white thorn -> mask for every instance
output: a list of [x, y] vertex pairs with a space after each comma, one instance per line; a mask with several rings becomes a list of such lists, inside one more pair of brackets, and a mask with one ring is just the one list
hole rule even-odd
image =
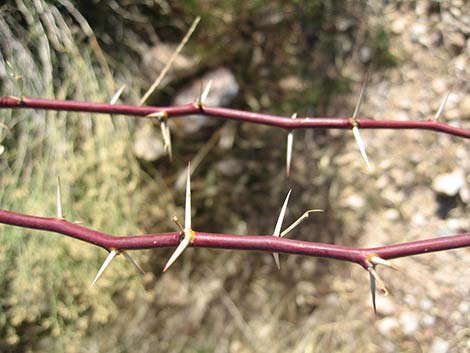
[[170, 160], [171, 162], [173, 159], [172, 150], [171, 135], [169, 126], [167, 120], [167, 113], [164, 111], [159, 111], [146, 115], [147, 118], [157, 118], [160, 122], [161, 133], [163, 138], [164, 146], [164, 150], [168, 152]]
[[354, 124], [355, 124], [352, 129], [354, 137], [359, 147], [360, 152], [362, 157], [366, 164], [369, 171], [371, 169], [367, 156], [364, 144], [360, 135], [359, 130], [357, 124], [357, 117], [359, 113], [360, 107], [364, 97], [365, 89], [367, 84], [368, 78], [368, 73], [367, 73], [361, 89], [361, 91], [353, 114], [352, 117]]
[[388, 267], [395, 269], [399, 269], [393, 263], [387, 260], [381, 258], [377, 256], [371, 256], [369, 260], [373, 265], [381, 265], [387, 267]]
[[301, 223], [306, 219], [308, 218], [310, 213], [319, 212], [324, 212], [324, 210], [320, 209], [311, 209], [313, 210], [308, 210], [305, 212], [294, 222], [287, 228], [283, 231], [281, 232], [280, 236], [283, 237], [286, 235]]
[[92, 288], [98, 280], [102, 275], [113, 259], [118, 253], [118, 251], [114, 249], [112, 249], [105, 260], [94, 279], [91, 285]]
[[162, 272], [166, 272], [171, 265], [175, 262], [182, 253], [188, 246], [190, 244], [190, 240], [185, 233], [185, 237], [183, 238], [178, 246], [167, 262]]
[[191, 180], [191, 173], [190, 162], [188, 162], [187, 173], [186, 189], [185, 206], [185, 218], [184, 227], [185, 231], [193, 229], [191, 227], [191, 184], [190, 186]]
[[352, 118], [354, 119], [352, 120], [356, 120], [360, 109], [361, 104], [363, 100], [366, 86], [368, 81], [368, 72], [364, 81], [361, 90], [358, 101], [355, 108]]
[[[164, 273], [177, 259], [182, 253], [189, 245], [192, 241], [193, 234], [191, 222], [191, 191], [190, 178], [191, 174], [190, 163], [189, 161], [187, 169], [186, 195], [185, 200], [185, 219], [183, 232], [184, 236], [180, 243], [168, 261], [163, 270]], [[173, 218], [174, 222], [181, 227], [176, 217]]]
[[145, 274], [145, 272], [142, 268], [131, 256], [127, 251], [122, 250], [121, 253], [129, 263], [130, 263], [139, 271], [143, 274]]
[[206, 86], [204, 90], [199, 98], [199, 104], [200, 106], [204, 105], [209, 94], [212, 84], [212, 80], [210, 80]]
[[126, 86], [124, 83], [119, 89], [113, 96], [110, 101], [110, 104], [115, 105], [118, 100], [123, 92]]
[[[280, 234], [287, 207], [289, 198], [292, 190], [289, 190], [280, 212], [275, 228], [273, 235], [273, 236], [280, 237]], [[273, 253], [273, 256], [277, 267], [280, 271], [280, 267], [279, 256], [277, 253]]]
[[388, 295], [388, 291], [383, 281], [375, 270], [375, 266], [371, 266], [367, 268], [369, 272], [375, 279], [377, 287], [381, 290], [384, 295]]
[[377, 315], [376, 306], [376, 283], [374, 275], [369, 271], [370, 283], [370, 287], [372, 303], [375, 315], [376, 313]]
[[279, 254], [277, 253], [273, 253], [273, 256], [277, 269], [280, 270], [280, 263]]
[[290, 131], [287, 136], [287, 141], [286, 160], [286, 170], [288, 177], [290, 174], [291, 162], [293, 146], [293, 142], [294, 138], [293, 131]]
[[[292, 130], [288, 133], [287, 140], [286, 159], [286, 170], [288, 177], [290, 174], [291, 162], [292, 156], [294, 137], [294, 131]], [[297, 117], [297, 113], [294, 113], [291, 117], [292, 119], [296, 119]]]
[[369, 273], [370, 281], [370, 287], [374, 312], [376, 315], [376, 288], [378, 287], [382, 292], [385, 296], [388, 295], [388, 291], [383, 281], [375, 270], [375, 266], [371, 264], [367, 269]]
[[168, 123], [166, 119], [162, 119], [160, 124], [162, 136], [164, 141], [164, 150], [169, 152], [168, 153], [171, 162], [173, 159], [172, 151], [171, 136], [170, 129]]
[[357, 126], [354, 126], [352, 129], [353, 134], [356, 141], [358, 145], [361, 155], [363, 159], [366, 164], [368, 170], [371, 170], [371, 166], [370, 166], [363, 141], [359, 132], [359, 130]]
[[449, 91], [444, 98], [441, 103], [435, 115], [434, 120], [435, 121], [437, 121], [440, 117], [442, 114], [449, 97], [451, 93], [451, 91]]
[[61, 185], [60, 176], [57, 176], [57, 201], [56, 199], [57, 204], [56, 209], [57, 207], [57, 218], [60, 219], [64, 219], [63, 215], [62, 200]]

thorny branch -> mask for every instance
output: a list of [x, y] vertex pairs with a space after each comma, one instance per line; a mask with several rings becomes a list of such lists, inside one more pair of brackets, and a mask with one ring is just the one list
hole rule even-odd
[[[125, 250], [132, 250], [176, 247], [182, 251], [176, 252], [169, 260], [175, 261], [188, 245], [193, 247], [238, 250], [249, 250], [275, 253], [292, 254], [335, 259], [358, 264], [368, 271], [370, 275], [372, 300], [375, 312], [375, 300], [376, 280], [381, 292], [387, 293], [385, 286], [375, 270], [376, 265], [395, 266], [388, 260], [433, 252], [470, 247], [470, 233], [466, 233], [378, 247], [366, 248], [358, 248], [329, 244], [288, 239], [274, 235], [248, 235], [218, 234], [194, 231], [186, 228], [180, 232], [124, 236], [115, 236], [104, 233], [70, 222], [63, 218], [52, 218], [40, 217], [16, 213], [0, 209], [0, 223], [22, 227], [58, 233], [104, 248], [110, 252], [92, 284], [94, 285], [114, 257], [120, 253], [140, 271], [143, 271]], [[170, 261], [165, 265], [165, 270], [171, 265]], [[190, 237], [185, 244], [186, 234]]]
[[[270, 235], [242, 235], [209, 233], [194, 231], [191, 247], [212, 248], [239, 250], [250, 250], [268, 252], [272, 252], [330, 258], [358, 264], [365, 268], [370, 266], [370, 257], [375, 256], [387, 260], [433, 252], [462, 248], [470, 246], [470, 233], [466, 233], [429, 239], [371, 248], [359, 248], [289, 239]], [[174, 247], [178, 245], [182, 237], [182, 232], [176, 232], [123, 236], [114, 236], [85, 227], [62, 219], [27, 215], [4, 210], [0, 210], [0, 223], [27, 228], [53, 232], [68, 236], [103, 248], [107, 250], [132, 250], [162, 248]]]
[[160, 112], [167, 119], [197, 114], [207, 116], [273, 126], [289, 130], [305, 128], [346, 129], [351, 129], [357, 125], [360, 129], [407, 129], [430, 130], [470, 139], [470, 129], [461, 128], [438, 122], [432, 119], [416, 121], [376, 120], [368, 118], [334, 117], [299, 117], [295, 118], [272, 115], [219, 107], [212, 107], [201, 104], [193, 103], [179, 106], [159, 107], [100, 103], [21, 97], [5, 97], [0, 99], [0, 108], [23, 108], [96, 113], [115, 114], [143, 117]]
[[[276, 265], [279, 269], [279, 253], [329, 258], [358, 264], [369, 272], [373, 307], [375, 312], [375, 292], [377, 287], [386, 295], [387, 289], [375, 269], [379, 265], [396, 268], [389, 260], [409, 256], [466, 247], [470, 247], [470, 233], [466, 233], [372, 248], [358, 248], [329, 244], [287, 239], [283, 237], [307, 217], [309, 213], [320, 210], [309, 210], [285, 230], [281, 231], [290, 191], [282, 207], [273, 235], [242, 235], [196, 232], [191, 227], [191, 214], [190, 169], [188, 165], [184, 227], [174, 218], [180, 232], [139, 235], [120, 237], [107, 234], [69, 222], [63, 217], [62, 210], [59, 179], [57, 194], [57, 218], [39, 217], [0, 210], [0, 223], [22, 227], [54, 232], [75, 238], [108, 250], [109, 254], [92, 283], [93, 286], [104, 272], [115, 256], [121, 254], [141, 272], [141, 268], [132, 258], [126, 250], [149, 249], [171, 247], [177, 248], [164, 267], [165, 272], [189, 246], [194, 247], [261, 251], [273, 253]], [[289, 131], [287, 147], [287, 173], [289, 174], [293, 140], [292, 130], [302, 128], [351, 129], [357, 142], [364, 160], [369, 165], [363, 142], [358, 129], [407, 129], [430, 130], [469, 139], [470, 130], [453, 126], [435, 121], [442, 113], [447, 96], [444, 100], [434, 118], [421, 121], [378, 120], [357, 118], [365, 87], [364, 83], [353, 117], [312, 117], [298, 118], [295, 113], [291, 118], [218, 107], [210, 107], [203, 104], [210, 88], [210, 83], [196, 102], [180, 106], [162, 107], [140, 106], [83, 102], [21, 97], [10, 97], [0, 98], [0, 108], [23, 108], [128, 115], [132, 116], [158, 119], [161, 123], [163, 136], [171, 159], [171, 142], [167, 119], [195, 114], [279, 127]]]

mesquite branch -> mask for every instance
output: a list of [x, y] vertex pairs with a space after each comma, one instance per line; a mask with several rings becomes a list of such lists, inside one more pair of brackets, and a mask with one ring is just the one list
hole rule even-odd
[[[358, 248], [329, 244], [295, 240], [267, 235], [243, 235], [207, 233], [194, 231], [191, 247], [248, 250], [302, 255], [335, 259], [355, 263], [367, 269], [370, 265], [370, 259], [374, 256], [386, 260], [439, 251], [461, 248], [470, 246], [470, 233], [466, 233], [386, 246], [369, 248]], [[58, 233], [98, 246], [110, 251], [114, 249], [119, 251], [124, 250], [152, 249], [159, 248], [175, 247], [179, 245], [182, 233], [178, 232], [125, 236], [115, 236], [100, 232], [68, 221], [64, 219], [40, 217], [0, 210], [0, 223]]]
[[[372, 248], [357, 248], [337, 245], [295, 240], [283, 238], [282, 223], [290, 192], [287, 197], [282, 209], [273, 235], [242, 235], [196, 232], [191, 227], [191, 211], [190, 174], [188, 165], [184, 227], [174, 218], [181, 231], [177, 232], [119, 237], [107, 234], [69, 222], [63, 217], [59, 181], [57, 197], [57, 218], [38, 217], [0, 210], [0, 223], [54, 232], [75, 238], [108, 250], [109, 254], [95, 278], [92, 285], [98, 280], [116, 255], [121, 254], [138, 269], [142, 271], [140, 267], [125, 250], [149, 249], [171, 247], [177, 248], [164, 267], [165, 272], [188, 246], [196, 247], [261, 251], [273, 253], [276, 264], [279, 268], [279, 253], [292, 254], [335, 259], [355, 263], [361, 266], [369, 272], [373, 307], [375, 312], [375, 292], [377, 287], [386, 293], [385, 285], [375, 270], [378, 265], [395, 267], [389, 260], [396, 258], [466, 247], [470, 247], [470, 233], [461, 234]], [[436, 121], [444, 108], [445, 99], [433, 119], [418, 121], [375, 120], [357, 117], [365, 88], [364, 84], [353, 117], [311, 117], [297, 118], [296, 113], [291, 117], [286, 117], [204, 105], [210, 86], [208, 85], [199, 99], [194, 103], [179, 106], [163, 107], [139, 106], [71, 101], [56, 100], [22, 97], [12, 97], [0, 98], [0, 108], [23, 108], [128, 115], [132, 116], [159, 119], [166, 147], [171, 159], [171, 142], [167, 119], [196, 114], [284, 128], [289, 131], [287, 146], [287, 173], [289, 174], [293, 140], [292, 130], [301, 128], [352, 129], [362, 155], [369, 168], [369, 164], [363, 143], [358, 129], [409, 129], [430, 130], [469, 139], [470, 130], [451, 126]], [[310, 210], [285, 231], [286, 233], [314, 210]]]
[[407, 129], [430, 130], [470, 139], [470, 129], [454, 127], [447, 124], [438, 122], [433, 119], [417, 121], [376, 120], [363, 118], [339, 117], [307, 117], [294, 119], [287, 117], [238, 110], [219, 107], [212, 107], [195, 103], [178, 106], [164, 107], [140, 106], [60, 100], [54, 100], [24, 97], [6, 97], [0, 99], [0, 108], [24, 108], [97, 113], [126, 115], [142, 117], [161, 112], [165, 118], [173, 118], [196, 114], [220, 118], [273, 126], [289, 130], [303, 128], [351, 129], [356, 125], [362, 129]]

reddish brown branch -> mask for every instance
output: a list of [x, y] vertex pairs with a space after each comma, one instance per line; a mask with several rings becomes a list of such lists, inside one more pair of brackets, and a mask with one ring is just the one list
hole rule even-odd
[[[179, 117], [196, 114], [253, 123], [273, 126], [286, 129], [311, 128], [344, 129], [352, 129], [354, 123], [350, 117], [309, 117], [293, 119], [285, 117], [218, 107], [200, 106], [196, 104], [189, 104], [180, 106], [162, 107], [140, 106], [125, 105], [57, 100], [24, 97], [20, 98], [12, 97], [0, 98], [0, 108], [24, 108], [98, 113], [127, 115], [139, 117], [144, 117], [155, 112], [165, 112], [168, 118]], [[430, 130], [470, 139], [470, 130], [451, 126], [447, 124], [437, 122], [432, 120], [412, 121], [377, 120], [362, 118], [357, 118], [357, 122], [360, 128], [365, 129], [407, 129]]]
[[[369, 259], [374, 255], [384, 259], [391, 259], [446, 250], [470, 247], [470, 233], [466, 233], [380, 247], [368, 248], [358, 248], [336, 245], [295, 240], [265, 235], [238, 235], [195, 232], [192, 247], [249, 250], [302, 255], [335, 259], [356, 263], [366, 268], [370, 267]], [[181, 234], [177, 232], [118, 237], [96, 231], [61, 219], [32, 216], [0, 210], [0, 223], [41, 230], [54, 232], [75, 238], [106, 249], [127, 250], [162, 248], [169, 247], [175, 247], [180, 243]]]

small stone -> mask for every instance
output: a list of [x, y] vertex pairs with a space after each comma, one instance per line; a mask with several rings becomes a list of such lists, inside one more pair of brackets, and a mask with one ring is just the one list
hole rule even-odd
[[422, 320], [423, 325], [427, 327], [433, 326], [435, 324], [436, 320], [436, 318], [434, 316], [430, 315], [425, 315]]
[[397, 322], [396, 318], [390, 317], [388, 317], [381, 320], [376, 323], [377, 329], [384, 335], [388, 335], [390, 334], [392, 330], [396, 329], [399, 325], [398, 320]]
[[137, 130], [135, 136], [135, 140], [133, 146], [134, 152], [137, 157], [146, 161], [154, 161], [160, 158], [166, 154], [163, 143], [161, 135], [156, 132], [152, 124], [142, 124]]
[[459, 52], [463, 49], [466, 44], [466, 39], [463, 33], [459, 32], [449, 32], [445, 37], [446, 43], [452, 47], [455, 51]]
[[391, 296], [385, 296], [381, 295], [383, 296], [377, 296], [376, 299], [377, 313], [385, 316], [390, 315], [392, 315], [396, 314], [396, 306]]
[[400, 216], [399, 212], [395, 209], [389, 209], [385, 211], [385, 215], [386, 219], [390, 221], [394, 221], [398, 220]]
[[420, 302], [420, 306], [421, 310], [426, 311], [430, 310], [431, 309], [433, 305], [432, 301], [427, 298], [423, 298]]
[[394, 20], [391, 26], [391, 31], [395, 34], [399, 34], [403, 32], [407, 26], [408, 24], [408, 22], [406, 18], [402, 16], [401, 16]]
[[461, 313], [465, 314], [470, 313], [470, 302], [469, 302], [464, 301], [460, 303], [458, 308]]
[[459, 232], [459, 231], [464, 229], [465, 227], [465, 220], [461, 220], [457, 218], [450, 218], [446, 220], [446, 227], [452, 231], [450, 232]]
[[419, 213], [412, 216], [412, 221], [414, 225], [418, 226], [422, 226], [426, 224], [426, 218], [423, 214]]
[[432, 187], [435, 192], [448, 196], [452, 197], [457, 195], [460, 189], [464, 186], [465, 182], [465, 177], [464, 173], [461, 169], [457, 169], [450, 173], [441, 174], [436, 177], [433, 182]]
[[410, 33], [411, 41], [417, 43], [423, 43], [424, 40], [427, 34], [427, 27], [423, 24], [421, 24], [417, 23], [417, 24], [412, 25]]
[[432, 353], [447, 353], [449, 350], [450, 346], [449, 342], [448, 342], [443, 339], [439, 337], [437, 337], [433, 342], [432, 344], [429, 352]]
[[372, 51], [371, 48], [367, 47], [362, 47], [360, 50], [359, 54], [361, 62], [365, 63], [370, 61], [372, 55]]
[[466, 116], [470, 116], [470, 96], [464, 96], [460, 102], [458, 106], [460, 113], [462, 117]]
[[[208, 83], [212, 81], [211, 88], [204, 104], [211, 106], [223, 107], [229, 105], [238, 93], [239, 86], [232, 72], [225, 68], [218, 68], [207, 73], [201, 77], [193, 81], [176, 95], [173, 101], [173, 105], [182, 105], [196, 101]], [[187, 134], [195, 133], [204, 127], [214, 125], [218, 123], [217, 119], [210, 118], [205, 116], [197, 115], [186, 117], [181, 127]]]
[[438, 95], [443, 95], [446, 93], [447, 89], [447, 84], [445, 80], [440, 78], [439, 78], [432, 80], [432, 87], [435, 93], [440, 94]]
[[226, 176], [231, 177], [241, 174], [241, 173], [243, 169], [240, 161], [235, 159], [226, 159], [222, 160], [216, 164], [216, 169], [221, 173]]
[[341, 18], [337, 20], [336, 25], [337, 29], [341, 32], [344, 32], [348, 30], [354, 26], [354, 22], [352, 19], [348, 18]]
[[348, 196], [347, 199], [345, 201], [346, 206], [347, 206], [353, 209], [358, 209], [362, 208], [366, 205], [366, 201], [365, 200], [362, 196], [355, 194]]
[[288, 92], [300, 92], [305, 89], [305, 82], [303, 81], [298, 77], [294, 75], [290, 75], [286, 77], [285, 77], [279, 81], [279, 85], [282, 90]]
[[416, 313], [409, 311], [404, 311], [400, 316], [399, 320], [404, 334], [409, 335], [410, 335], [417, 331], [419, 327], [419, 317]]

